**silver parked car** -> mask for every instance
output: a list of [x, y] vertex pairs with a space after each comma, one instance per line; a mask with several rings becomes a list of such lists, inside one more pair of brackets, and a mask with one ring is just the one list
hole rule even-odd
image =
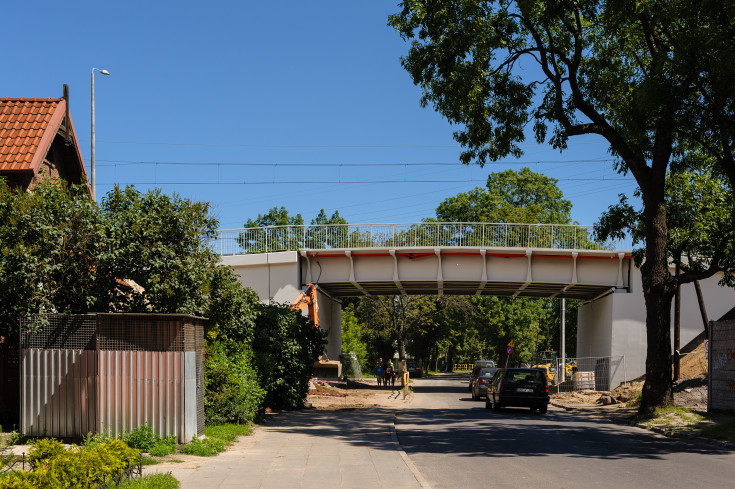
[[493, 376], [498, 369], [496, 368], [480, 368], [475, 379], [474, 380], [472, 386], [472, 400], [479, 400], [487, 395], [487, 389]]

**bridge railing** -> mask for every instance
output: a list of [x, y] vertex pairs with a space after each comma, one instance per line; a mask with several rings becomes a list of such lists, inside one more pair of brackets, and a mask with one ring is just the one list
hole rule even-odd
[[210, 244], [212, 250], [221, 255], [253, 254], [304, 249], [369, 248], [376, 247], [499, 247], [607, 250], [623, 250], [624, 242], [595, 242], [593, 234], [594, 226], [545, 224], [428, 222], [423, 223], [311, 225], [278, 226], [220, 230]]

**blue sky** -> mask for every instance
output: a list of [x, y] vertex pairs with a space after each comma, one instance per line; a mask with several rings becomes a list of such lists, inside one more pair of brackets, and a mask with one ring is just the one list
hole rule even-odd
[[89, 172], [90, 134], [90, 72], [93, 67], [110, 70], [111, 76], [95, 76], [97, 192], [101, 196], [116, 184], [133, 184], [140, 189], [160, 187], [164, 192], [211, 202], [222, 228], [236, 228], [274, 206], [285, 206], [291, 214], [302, 213], [307, 223], [323, 208], [329, 214], [337, 210], [352, 223], [415, 222], [432, 215], [442, 199], [484, 184], [488, 173], [525, 166], [560, 180], [559, 185], [574, 205], [573, 219], [591, 225], [621, 192], [632, 194], [634, 182], [615, 173], [603, 140], [591, 137], [574, 140], [564, 154], [528, 140], [520, 160], [509, 159], [484, 167], [459, 165], [460, 148], [451, 136], [455, 128], [430, 108], [420, 108], [420, 91], [399, 64], [408, 47], [387, 24], [387, 16], [398, 11], [397, 0], [340, 0], [261, 2], [212, 0], [208, 2], [136, 1], [116, 2], [77, 0], [69, 2], [27, 0], [5, 4], [0, 41], [6, 47], [0, 97], [60, 97], [63, 83], [70, 85], [70, 110]]

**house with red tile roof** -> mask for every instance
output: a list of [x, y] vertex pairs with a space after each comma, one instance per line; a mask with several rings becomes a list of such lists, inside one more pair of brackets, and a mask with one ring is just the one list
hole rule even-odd
[[88, 179], [69, 111], [69, 99], [68, 86], [64, 85], [63, 98], [0, 98], [0, 177], [4, 177], [11, 187], [20, 187], [26, 190], [31, 189], [40, 179], [53, 178], [60, 178], [73, 183], [86, 183]]

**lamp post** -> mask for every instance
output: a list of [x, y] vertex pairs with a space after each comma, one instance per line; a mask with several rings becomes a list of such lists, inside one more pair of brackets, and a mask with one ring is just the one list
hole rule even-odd
[[110, 73], [106, 70], [102, 69], [92, 68], [91, 75], [91, 166], [90, 164], [91, 174], [92, 198], [96, 200], [96, 179], [95, 156], [95, 104], [94, 81], [95, 79], [94, 74], [96, 70], [103, 75], [109, 75]]

